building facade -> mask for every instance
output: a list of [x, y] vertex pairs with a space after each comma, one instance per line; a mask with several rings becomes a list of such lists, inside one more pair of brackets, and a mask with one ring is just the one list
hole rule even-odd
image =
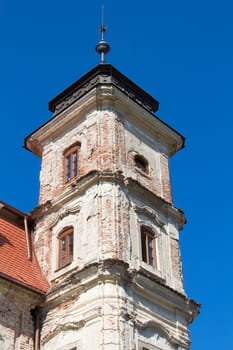
[[32, 222], [29, 216], [1, 201], [0, 204], [0, 296], [0, 350], [33, 350], [35, 345], [38, 344], [39, 326], [39, 313], [37, 307], [44, 300], [46, 292], [49, 288], [49, 284], [43, 275], [38, 263], [33, 246], [31, 232]]
[[[30, 214], [33, 245], [39, 266], [48, 283], [46, 291], [41, 291], [40, 298], [33, 307], [31, 322], [34, 328], [34, 348], [44, 350], [179, 350], [190, 349], [189, 325], [198, 314], [199, 304], [187, 298], [184, 291], [179, 248], [179, 233], [185, 222], [184, 213], [173, 205], [169, 169], [169, 159], [184, 146], [184, 138], [155, 115], [158, 108], [158, 102], [111, 65], [102, 63], [86, 74], [51, 101], [49, 107], [53, 114], [50, 120], [25, 138], [25, 147], [41, 158], [40, 187], [39, 205]], [[24, 345], [20, 349], [32, 349]]]

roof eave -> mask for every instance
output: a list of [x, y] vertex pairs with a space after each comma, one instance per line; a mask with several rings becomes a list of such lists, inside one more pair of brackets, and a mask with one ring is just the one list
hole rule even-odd
[[21, 286], [29, 290], [41, 295], [45, 295], [47, 291], [49, 288], [44, 289], [46, 288], [41, 289], [23, 282], [10, 276], [5, 274], [1, 272], [0, 273], [0, 278], [2, 278], [6, 280]]
[[131, 80], [124, 75], [114, 67], [109, 64], [100, 64], [94, 68], [79, 79], [62, 92], [52, 99], [49, 103], [49, 110], [54, 113], [55, 113], [58, 105], [64, 101], [67, 101], [74, 93], [78, 91], [82, 94], [84, 94], [93, 87], [94, 87], [100, 83], [109, 83], [107, 78], [111, 78], [111, 84], [115, 84], [119, 87], [120, 85], [126, 87], [128, 91], [132, 91], [143, 99], [147, 103], [148, 107], [152, 112], [156, 112], [159, 107], [159, 102], [141, 88]]

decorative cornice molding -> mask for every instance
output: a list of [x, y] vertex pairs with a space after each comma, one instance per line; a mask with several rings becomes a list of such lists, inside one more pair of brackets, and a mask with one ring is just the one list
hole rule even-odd
[[165, 222], [159, 218], [159, 217], [155, 210], [148, 206], [139, 206], [135, 204], [134, 203], [133, 208], [136, 212], [141, 213], [152, 218], [158, 225], [160, 227], [162, 227], [166, 225], [166, 222]]
[[157, 111], [159, 106], [159, 102], [151, 96], [130, 80], [111, 65], [107, 64], [100, 64], [82, 77], [56, 97], [51, 101], [49, 103], [49, 109], [55, 114], [59, 113], [68, 107], [95, 87], [99, 85], [108, 85], [110, 84], [116, 87], [137, 103], [147, 110], [153, 113]]
[[[73, 182], [71, 187], [64, 191], [61, 196], [36, 207], [30, 214], [33, 220], [41, 219], [45, 215], [49, 214], [56, 210], [58, 210], [72, 199], [77, 197], [77, 195], [84, 191], [89, 187], [99, 182], [103, 181], [115, 182], [113, 183], [125, 186], [128, 191], [139, 191], [139, 195], [143, 191], [145, 197], [145, 192], [152, 203], [153, 202], [155, 207], [162, 213], [174, 220], [179, 230], [181, 230], [186, 222], [185, 216], [182, 210], [178, 209], [171, 204], [165, 201], [165, 200], [149, 190], [133, 179], [128, 177], [124, 177], [121, 171], [111, 172], [113, 171], [103, 171], [93, 170], [82, 177], [78, 178], [76, 182]], [[151, 217], [160, 227], [164, 227], [166, 224], [156, 212], [155, 210], [148, 206], [141, 206], [134, 204], [134, 209]], [[69, 206], [68, 211], [72, 210]], [[59, 220], [59, 218], [54, 220]]]
[[67, 108], [83, 96], [96, 86], [99, 82], [99, 76], [97, 76], [95, 77], [78, 88], [78, 89], [71, 93], [66, 96], [60, 103], [56, 104], [54, 112], [54, 114], [57, 114], [61, 112]]
[[62, 207], [53, 219], [53, 221], [52, 219], [49, 226], [51, 227], [51, 228], [57, 224], [57, 222], [70, 214], [73, 214], [79, 212], [81, 210], [81, 206], [79, 205], [77, 205], [73, 207]]
[[77, 330], [81, 328], [85, 325], [86, 322], [83, 319], [75, 322], [70, 322], [63, 324], [55, 324], [55, 326], [50, 331], [50, 332], [45, 334], [45, 336], [42, 335], [41, 340], [42, 345], [46, 343], [51, 339], [63, 331], [72, 330]]
[[[136, 180], [129, 177], [126, 178], [124, 178], [124, 182], [125, 186], [131, 190], [132, 187], [134, 192], [138, 191], [139, 195], [144, 197], [144, 199], [146, 195], [150, 201], [154, 203], [154, 207], [158, 208], [161, 213], [165, 214], [165, 216], [170, 218], [174, 220], [178, 230], [182, 230], [183, 227], [186, 222], [185, 214], [182, 210], [175, 207], [174, 207], [172, 203], [166, 201], [166, 200], [152, 192], [146, 187], [141, 184]], [[145, 209], [148, 213], [148, 214], [153, 216], [153, 209], [149, 210]], [[162, 224], [163, 222], [160, 218], [159, 220]], [[145, 206], [145, 208], [150, 208], [146, 206]], [[141, 209], [139, 206], [139, 210]]]
[[50, 110], [54, 113], [52, 118], [25, 138], [24, 147], [41, 157], [43, 152], [43, 145], [46, 140], [64, 130], [64, 125], [67, 126], [82, 115], [86, 111], [92, 108], [98, 109], [98, 103], [104, 103], [108, 105], [115, 106], [116, 110], [121, 109], [126, 110], [127, 118], [133, 118], [134, 122], [141, 123], [146, 131], [150, 131], [153, 138], [160, 138], [169, 151], [169, 155], [171, 156], [184, 146], [184, 138], [176, 131], [157, 117], [154, 113], [158, 108], [158, 102], [152, 97], [132, 82], [111, 66], [105, 64], [104, 67], [97, 67], [76, 82], [52, 100], [49, 104]]
[[103, 89], [98, 89], [98, 95], [106, 95], [106, 93], [113, 96], [114, 92], [109, 89], [110, 85], [114, 86], [122, 92], [129, 98], [151, 113], [153, 113], [153, 110], [151, 106], [141, 95], [118, 79], [116, 77], [112, 76], [105, 77], [104, 75], [99, 75], [89, 81], [82, 86], [77, 88], [74, 92], [69, 94], [59, 103], [55, 105], [54, 116], [66, 109], [86, 94], [94, 88], [98, 86], [106, 87]]
[[160, 281], [154, 273], [154, 275], [146, 273], [141, 269], [139, 271], [137, 270], [131, 272], [131, 278], [133, 287], [136, 292], [141, 293], [146, 297], [152, 298], [160, 296], [159, 303], [166, 305], [170, 308], [176, 308], [177, 312], [181, 312], [186, 319], [188, 323], [192, 323], [192, 322], [196, 317], [199, 314], [200, 304], [193, 300], [188, 299], [187, 296], [179, 291], [172, 288], [168, 285], [161, 279]]
[[134, 90], [131, 88], [126, 84], [125, 84], [121, 81], [120, 81], [113, 76], [112, 79], [112, 84], [125, 94], [131, 99], [137, 103], [142, 107], [151, 113], [153, 113], [153, 108], [152, 110], [151, 104], [147, 103], [147, 101], [139, 94]]
[[174, 345], [178, 345], [180, 342], [176, 337], [172, 335], [170, 331], [161, 324], [153, 320], [147, 320], [143, 321], [137, 316], [135, 319], [135, 324], [138, 329], [142, 329], [151, 328], [156, 330], [157, 332], [157, 340], [161, 339], [159, 338], [164, 338], [169, 344]]
[[30, 216], [33, 220], [37, 220], [41, 218], [49, 212], [52, 207], [52, 202], [49, 200], [44, 203], [40, 205], [35, 208], [30, 212]]

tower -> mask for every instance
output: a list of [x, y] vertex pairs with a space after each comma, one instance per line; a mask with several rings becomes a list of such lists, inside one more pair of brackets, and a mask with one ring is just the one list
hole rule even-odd
[[176, 131], [158, 118], [155, 113], [158, 109], [158, 102], [111, 65], [105, 63], [104, 56], [110, 49], [104, 39], [104, 26], [101, 26], [102, 37], [97, 49], [101, 56], [101, 63], [53, 99], [48, 106], [53, 115], [49, 121], [25, 138], [25, 147], [41, 158], [40, 189], [39, 205], [31, 214], [34, 220], [34, 243], [39, 263], [50, 284], [45, 300], [40, 306], [40, 345], [42, 350], [56, 349], [63, 350], [85, 349], [116, 350], [186, 350], [190, 348], [188, 327], [198, 312], [198, 304], [186, 297], [183, 286], [179, 248], [179, 232], [186, 221], [182, 211], [174, 207], [172, 200], [169, 169], [169, 159], [184, 146], [184, 138]]

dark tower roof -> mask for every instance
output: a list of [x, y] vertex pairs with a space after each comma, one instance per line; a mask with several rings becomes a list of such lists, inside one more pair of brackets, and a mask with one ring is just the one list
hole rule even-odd
[[144, 108], [153, 113], [157, 111], [159, 107], [158, 101], [151, 96], [111, 65], [109, 64], [100, 64], [87, 73], [66, 89], [49, 102], [49, 110], [55, 114], [59, 113], [71, 105], [76, 101], [94, 88], [100, 84], [107, 84], [106, 85], [110, 84], [115, 86], [129, 97], [139, 104]]
[[125, 95], [128, 99], [137, 104], [155, 118], [154, 121], [163, 134], [168, 132], [170, 135], [171, 146], [170, 155], [172, 155], [184, 146], [184, 137], [154, 114], [159, 109], [159, 102], [110, 64], [101, 63], [87, 73], [59, 94], [49, 102], [49, 109], [53, 114], [52, 118], [25, 138], [24, 145], [25, 147], [40, 156], [41, 150], [37, 146], [33, 146], [32, 138], [40, 135], [35, 136], [42, 128], [50, 126], [53, 121], [57, 119], [62, 112], [69, 108], [86, 95], [94, 90], [104, 86], [109, 87], [113, 87]]

